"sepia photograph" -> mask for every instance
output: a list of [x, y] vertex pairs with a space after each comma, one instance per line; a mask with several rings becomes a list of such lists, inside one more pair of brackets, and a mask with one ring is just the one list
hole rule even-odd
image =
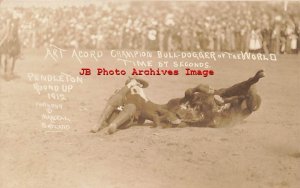
[[300, 0], [250, 1], [214, 1], [111, 0], [0, 0], [0, 188], [296, 188], [300, 187], [300, 44]]

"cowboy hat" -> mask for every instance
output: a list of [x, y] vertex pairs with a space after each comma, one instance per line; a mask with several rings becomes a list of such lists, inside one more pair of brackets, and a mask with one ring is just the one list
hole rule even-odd
[[126, 85], [133, 79], [135, 79], [138, 83], [142, 84], [142, 88], [147, 88], [149, 85], [150, 84], [146, 81], [140, 78], [128, 77], [130, 78], [126, 80], [125, 85]]

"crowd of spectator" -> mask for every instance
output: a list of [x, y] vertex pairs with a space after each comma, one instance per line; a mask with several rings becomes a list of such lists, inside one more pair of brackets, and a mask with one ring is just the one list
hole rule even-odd
[[268, 53], [298, 53], [300, 46], [299, 38], [300, 32], [300, 3], [294, 2], [285, 5], [281, 2], [181, 2], [137, 2], [115, 3], [111, 2], [98, 5], [54, 7], [38, 7], [32, 8], [16, 7], [12, 9], [2, 8], [0, 13], [1, 19], [15, 18], [19, 19], [19, 34], [23, 48], [37, 48], [51, 44], [64, 48], [99, 49], [128, 49], [174, 51], [227, 51], [231, 52], [238, 51], [248, 51]]

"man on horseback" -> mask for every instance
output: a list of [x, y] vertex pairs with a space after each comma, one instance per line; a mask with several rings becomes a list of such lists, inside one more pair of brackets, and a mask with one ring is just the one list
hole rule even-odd
[[[1, 17], [1, 23], [0, 34], [1, 38], [0, 39], [0, 60], [5, 62], [4, 63], [4, 70], [5, 76], [7, 76], [13, 74], [16, 59], [20, 56], [21, 50], [21, 45], [18, 32], [19, 30], [19, 20], [16, 16], [9, 13], [8, 12], [6, 18]], [[10, 71], [9, 73], [8, 71], [8, 63], [11, 62]]]
[[6, 48], [5, 45], [6, 47], [6, 42], [8, 37], [9, 29], [9, 23], [4, 17], [0, 16], [0, 24], [1, 22], [0, 27], [0, 63], [1, 63], [0, 65], [2, 66], [2, 57], [4, 54]]

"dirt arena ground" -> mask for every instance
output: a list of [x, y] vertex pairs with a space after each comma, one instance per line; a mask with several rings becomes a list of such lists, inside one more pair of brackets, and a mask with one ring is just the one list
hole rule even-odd
[[33, 82], [28, 80], [27, 73], [56, 74], [63, 72], [77, 77], [81, 67], [116, 67], [116, 62], [106, 57], [98, 62], [87, 62], [81, 64], [70, 58], [65, 58], [59, 63], [54, 63], [49, 59], [44, 60], [44, 52], [24, 51], [23, 58], [17, 62], [16, 69], [17, 78], [9, 81], [0, 78], [0, 187], [7, 188], [123, 188], [227, 188], [296, 188], [300, 186], [300, 151], [299, 98], [300, 94], [299, 83], [300, 67], [299, 56], [280, 56], [278, 62], [234, 62], [222, 61], [210, 64], [217, 74], [206, 78], [201, 77], [173, 76], [168, 77], [158, 76], [143, 77], [150, 82], [150, 87], [144, 90], [148, 97], [156, 103], [165, 103], [171, 98], [183, 96], [184, 90], [199, 83], [207, 83], [216, 88], [225, 87], [252, 76], [258, 69], [265, 69], [266, 77], [260, 81], [257, 86], [263, 100], [260, 109], [249, 117], [244, 123], [231, 127], [214, 129], [210, 128], [178, 128], [168, 129], [152, 128], [145, 126], [136, 126], [118, 132], [112, 135], [106, 135], [102, 133], [93, 134], [89, 132], [99, 116], [105, 104], [105, 100], [113, 93], [116, 88], [121, 88], [125, 80], [126, 76], [85, 76], [83, 84], [74, 85], [74, 89], [67, 95], [67, 100], [63, 102], [63, 110], [59, 112], [71, 119], [70, 129], [57, 132], [41, 127], [43, 109], [36, 107], [36, 102], [50, 102], [46, 94], [38, 95], [33, 88]]

